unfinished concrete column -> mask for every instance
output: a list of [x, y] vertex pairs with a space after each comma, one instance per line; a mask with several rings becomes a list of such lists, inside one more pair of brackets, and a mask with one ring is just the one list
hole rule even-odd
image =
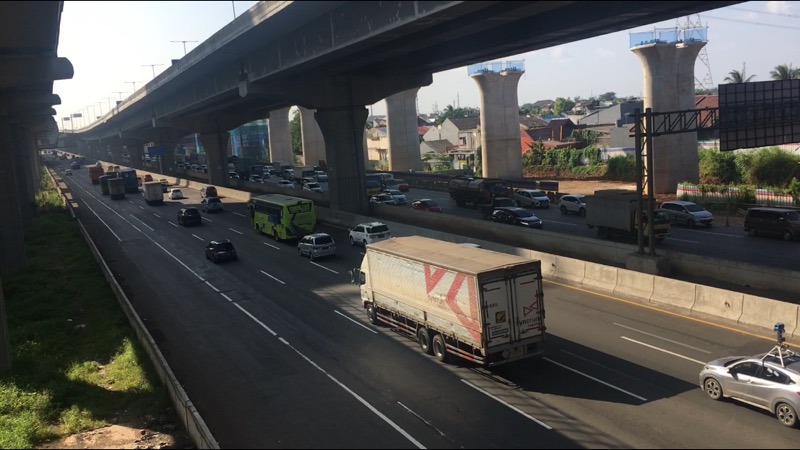
[[[655, 43], [637, 46], [630, 48], [639, 58], [642, 65], [644, 78], [643, 100], [644, 108], [652, 108], [652, 112], [662, 112], [695, 109], [695, 82], [694, 69], [696, 58], [706, 42], [697, 42], [687, 43]], [[653, 167], [651, 171], [655, 193], [675, 193], [679, 182], [687, 181], [695, 183], [699, 182], [699, 168], [697, 132], [659, 136], [653, 139]]]
[[0, 118], [0, 210], [4, 211], [4, 219], [0, 221], [0, 243], [2, 243], [2, 251], [0, 251], [0, 275], [4, 276], [12, 274], [23, 268], [27, 261], [25, 247], [24, 233], [22, 217], [20, 213], [20, 198], [16, 159], [17, 147], [14, 138], [13, 125], [6, 119]]
[[522, 157], [520, 142], [520, 130], [518, 96], [517, 90], [518, 82], [524, 71], [519, 70], [505, 71], [498, 72], [479, 72], [471, 75], [480, 88], [481, 108], [480, 120], [481, 132], [482, 164], [482, 177], [517, 179], [523, 176]]
[[120, 165], [123, 163], [122, 156], [124, 149], [122, 145], [115, 145], [110, 147], [111, 158], [110, 162], [116, 165]]
[[307, 166], [315, 166], [320, 165], [320, 161], [326, 161], [325, 144], [322, 132], [314, 117], [315, 111], [299, 107], [301, 118], [301, 129], [303, 156], [303, 164]]
[[290, 130], [289, 125], [289, 107], [276, 110], [270, 112], [268, 123], [269, 153], [271, 162], [287, 162], [294, 165], [294, 156], [292, 151]]
[[315, 117], [324, 137], [328, 157], [327, 166], [330, 201], [330, 208], [334, 210], [340, 210], [357, 214], [366, 214], [368, 210], [368, 203], [366, 195], [364, 151], [364, 126], [368, 112], [364, 106], [352, 106], [333, 109], [317, 110]]
[[388, 143], [388, 163], [390, 171], [405, 171], [409, 170], [422, 171], [422, 166], [418, 128], [418, 116], [416, 108], [416, 99], [419, 88], [414, 88], [386, 97], [387, 113]]

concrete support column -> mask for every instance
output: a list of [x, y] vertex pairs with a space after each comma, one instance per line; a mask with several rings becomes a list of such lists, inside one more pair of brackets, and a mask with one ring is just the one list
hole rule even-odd
[[[642, 65], [644, 77], [644, 108], [652, 108], [653, 112], [688, 110], [694, 109], [695, 105], [694, 87], [695, 83], [694, 69], [696, 58], [706, 42], [696, 42], [687, 44], [651, 44], [634, 47], [630, 50], [638, 56]], [[655, 193], [675, 193], [679, 182], [699, 182], [699, 168], [697, 132], [688, 132], [679, 134], [659, 136], [653, 139], [653, 167], [651, 171]]]
[[276, 110], [270, 112], [268, 123], [269, 153], [271, 162], [287, 162], [294, 165], [294, 157], [291, 145], [291, 139], [288, 116], [290, 108], [287, 107]]
[[12, 124], [6, 119], [0, 119], [0, 211], [4, 211], [3, 218], [0, 222], [0, 245], [2, 249], [0, 253], [0, 276], [6, 276], [16, 272], [24, 267], [26, 263], [26, 257], [23, 222], [20, 210], [20, 200], [21, 196], [18, 189], [16, 156], [18, 152], [13, 138], [14, 134]]
[[8, 322], [4, 304], [4, 298], [1, 279], [0, 282], [0, 374], [3, 374], [11, 369], [11, 358], [10, 341], [8, 327]]
[[143, 144], [139, 143], [138, 145], [126, 145], [126, 150], [130, 156], [130, 162], [131, 166], [137, 169], [144, 169], [144, 153]]
[[123, 145], [115, 145], [110, 147], [111, 157], [111, 162], [115, 165], [123, 165], [122, 155], [124, 151]]
[[34, 165], [33, 160], [38, 158], [38, 150], [36, 150], [35, 139], [29, 128], [22, 126], [17, 126], [15, 140], [16, 147], [15, 154], [16, 170], [18, 186], [20, 213], [24, 232], [30, 231], [33, 226], [33, 218], [36, 204], [35, 203], [36, 195], [38, 188], [38, 184], [34, 185], [34, 180], [38, 181], [38, 176], [35, 180], [31, 175], [30, 168]]
[[319, 110], [314, 114], [324, 137], [326, 149], [329, 186], [330, 209], [359, 214], [368, 214], [368, 200], [366, 196], [364, 155], [365, 149], [364, 126], [368, 113], [367, 109], [363, 106], [352, 106], [343, 108]]
[[320, 165], [320, 160], [326, 161], [325, 144], [322, 132], [314, 116], [314, 110], [310, 110], [299, 106], [301, 117], [301, 129], [303, 156], [303, 164], [307, 166], [315, 166]]
[[409, 170], [422, 171], [422, 166], [418, 128], [418, 116], [416, 108], [416, 99], [419, 88], [414, 88], [386, 97], [388, 140], [388, 163], [390, 171], [405, 171]]
[[208, 180], [209, 184], [221, 186], [229, 186], [230, 184], [228, 176], [227, 157], [228, 144], [230, 139], [229, 133], [225, 130], [221, 130], [216, 133], [201, 133], [200, 138], [202, 145], [205, 150], [206, 159], [206, 163], [208, 167]]
[[521, 149], [520, 144], [520, 131], [518, 93], [518, 82], [524, 71], [504, 71], [499, 73], [490, 72], [473, 74], [472, 77], [480, 88], [481, 110], [480, 120], [481, 132], [482, 164], [482, 176], [512, 179], [521, 178], [523, 174]]

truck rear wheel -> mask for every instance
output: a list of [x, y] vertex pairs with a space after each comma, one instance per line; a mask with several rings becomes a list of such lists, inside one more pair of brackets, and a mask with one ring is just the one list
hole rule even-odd
[[424, 353], [428, 354], [432, 354], [431, 339], [429, 333], [427, 329], [421, 326], [417, 332], [417, 339], [421, 349]]
[[370, 323], [374, 325], [378, 325], [379, 323], [378, 319], [377, 318], [377, 313], [372, 303], [371, 303], [367, 305], [366, 310], [367, 316]]
[[448, 359], [447, 349], [445, 344], [445, 340], [441, 334], [437, 334], [433, 337], [432, 342], [433, 354], [435, 358], [441, 362], [446, 363]]

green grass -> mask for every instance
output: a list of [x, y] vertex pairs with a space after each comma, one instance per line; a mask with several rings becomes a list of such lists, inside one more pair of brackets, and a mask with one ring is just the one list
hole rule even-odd
[[2, 279], [12, 358], [12, 370], [0, 375], [0, 448], [31, 448], [45, 440], [117, 422], [150, 420], [154, 417], [176, 417], [166, 389], [162, 384], [82, 236], [76, 223], [64, 209], [59, 196], [51, 186], [44, 185], [40, 194], [33, 228], [26, 236], [27, 263], [23, 270]]

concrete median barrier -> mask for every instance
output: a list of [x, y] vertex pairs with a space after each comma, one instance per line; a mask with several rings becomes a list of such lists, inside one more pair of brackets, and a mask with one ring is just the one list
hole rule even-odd
[[617, 284], [617, 268], [589, 262], [585, 262], [585, 276], [581, 283], [581, 285], [585, 287], [609, 292], [613, 292]]
[[696, 285], [696, 289], [695, 302], [692, 308], [692, 313], [702, 313], [731, 320], [737, 322], [742, 315], [742, 307], [744, 294], [717, 288], [701, 285]]
[[654, 275], [646, 274], [632, 271], [625, 269], [617, 269], [617, 283], [613, 293], [639, 300], [649, 301], [653, 293], [654, 287]]
[[786, 334], [790, 336], [797, 336], [800, 332], [797, 328], [800, 321], [800, 306], [767, 298], [744, 294], [742, 312], [739, 323], [747, 325], [751, 325], [767, 329], [771, 329], [775, 323], [780, 322], [784, 324]]
[[650, 298], [651, 302], [678, 307], [691, 310], [695, 302], [697, 284], [655, 276], [654, 278], [653, 293]]
[[585, 276], [585, 262], [575, 259], [557, 256], [555, 261], [556, 266], [554, 276], [557, 280], [566, 282], [570, 284], [579, 285], [581, 284]]

